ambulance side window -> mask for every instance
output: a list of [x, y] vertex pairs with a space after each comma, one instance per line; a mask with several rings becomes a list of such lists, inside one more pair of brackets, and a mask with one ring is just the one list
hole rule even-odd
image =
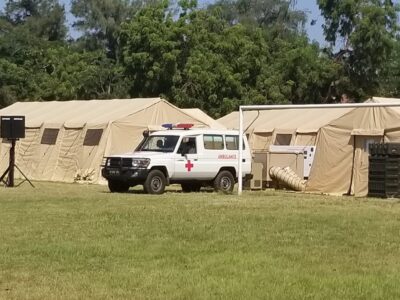
[[[231, 135], [227, 135], [226, 137], [225, 135], [226, 149], [229, 150], [238, 150], [239, 148], [238, 144], [239, 138], [238, 136]], [[243, 140], [243, 149], [245, 149], [245, 144]]]
[[224, 143], [223, 136], [221, 135], [204, 135], [204, 148], [210, 150], [220, 150], [224, 149]]
[[180, 154], [184, 153], [185, 154], [195, 154], [197, 153], [196, 138], [194, 137], [184, 137], [178, 149], [177, 153]]

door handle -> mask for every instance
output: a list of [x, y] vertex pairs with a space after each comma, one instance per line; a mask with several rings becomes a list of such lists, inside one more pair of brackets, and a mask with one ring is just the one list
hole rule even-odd
[[198, 159], [194, 159], [194, 161], [198, 161]]
[[246, 159], [242, 159], [242, 162], [246, 162]]

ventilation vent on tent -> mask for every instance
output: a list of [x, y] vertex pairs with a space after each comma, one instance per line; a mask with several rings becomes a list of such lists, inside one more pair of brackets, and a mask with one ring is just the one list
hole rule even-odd
[[274, 145], [290, 145], [292, 137], [292, 134], [276, 134], [276, 136], [275, 140]]
[[86, 146], [95, 146], [99, 145], [103, 133], [103, 129], [88, 129], [86, 133], [83, 145]]
[[45, 128], [42, 136], [41, 143], [41, 144], [52, 145], [56, 144], [57, 139], [59, 131], [59, 129], [53, 129]]

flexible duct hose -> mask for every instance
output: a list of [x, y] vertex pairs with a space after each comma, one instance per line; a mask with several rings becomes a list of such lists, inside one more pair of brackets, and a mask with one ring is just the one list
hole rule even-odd
[[297, 173], [296, 173], [289, 167], [284, 167], [286, 168], [282, 169], [292, 176], [297, 179], [304, 183], [307, 181], [305, 180], [304, 179], [299, 177]]
[[306, 185], [306, 180], [301, 179], [295, 172], [288, 167], [287, 167], [283, 169], [280, 167], [271, 167], [269, 170], [270, 176], [274, 179], [278, 181], [283, 183], [289, 188], [296, 191], [305, 191]]

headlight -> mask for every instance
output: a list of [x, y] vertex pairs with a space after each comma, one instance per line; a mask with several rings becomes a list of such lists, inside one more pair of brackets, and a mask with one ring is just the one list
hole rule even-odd
[[102, 161], [101, 166], [109, 166], [109, 159], [108, 161], [107, 157], [103, 157]]
[[144, 169], [148, 167], [150, 163], [150, 159], [146, 158], [141, 158], [137, 159], [132, 159], [132, 167], [137, 168], [142, 168]]

